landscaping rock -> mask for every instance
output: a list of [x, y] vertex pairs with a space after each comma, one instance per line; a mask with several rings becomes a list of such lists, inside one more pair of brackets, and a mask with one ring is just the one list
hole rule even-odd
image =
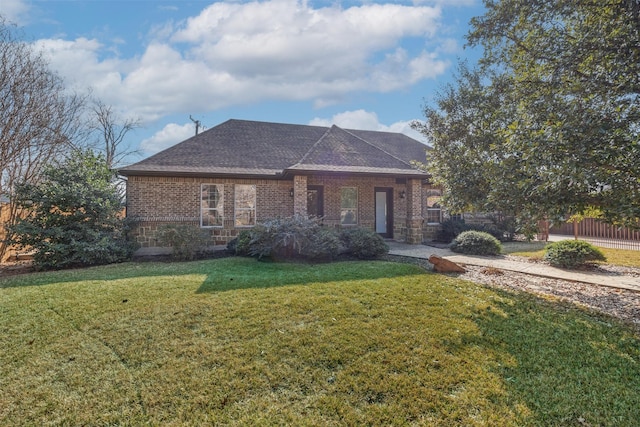
[[453, 262], [435, 255], [431, 255], [428, 259], [430, 263], [434, 265], [434, 271], [442, 273], [465, 273], [466, 269]]

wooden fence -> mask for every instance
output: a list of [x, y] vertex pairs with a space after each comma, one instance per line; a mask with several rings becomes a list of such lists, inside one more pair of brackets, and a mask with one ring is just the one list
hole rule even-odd
[[549, 234], [556, 235], [577, 236], [581, 239], [586, 240], [598, 246], [613, 248], [640, 250], [640, 229], [633, 229], [626, 227], [621, 227], [603, 223], [594, 218], [587, 218], [575, 224], [571, 223], [563, 224], [559, 226], [550, 227]]

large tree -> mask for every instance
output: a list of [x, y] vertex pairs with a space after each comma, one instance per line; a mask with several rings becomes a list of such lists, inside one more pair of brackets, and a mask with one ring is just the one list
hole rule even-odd
[[[39, 178], [45, 165], [54, 159], [66, 155], [84, 127], [81, 120], [84, 103], [84, 97], [68, 93], [61, 78], [51, 70], [47, 61], [33, 46], [25, 41], [16, 27], [8, 23], [0, 15], [0, 195], [11, 197], [16, 184], [25, 181], [36, 182]], [[20, 214], [15, 204], [9, 204], [1, 208], [8, 211], [1, 214], [6, 223], [0, 225], [11, 224]], [[0, 241], [0, 260], [6, 248], [4, 241]], [[0, 229], [0, 237], [5, 230]]]
[[477, 68], [471, 71], [463, 65], [455, 82], [439, 93], [435, 106], [425, 108], [427, 121], [421, 129], [430, 139], [434, 149], [430, 154], [430, 170], [445, 189], [449, 205], [458, 209], [497, 210], [510, 211], [524, 218], [558, 217], [597, 208], [603, 212], [605, 220], [636, 225], [640, 210], [640, 4], [637, 0], [511, 0], [497, 1], [485, 0], [486, 14], [472, 20], [468, 40], [471, 45], [484, 47], [484, 54]]
[[89, 122], [89, 127], [92, 132], [97, 135], [96, 149], [104, 153], [107, 164], [112, 168], [117, 167], [127, 156], [139, 153], [135, 150], [129, 149], [126, 145], [126, 137], [129, 132], [133, 131], [141, 126], [140, 119], [129, 117], [122, 117], [116, 112], [112, 106], [104, 104], [100, 99], [94, 99], [91, 104], [91, 118]]

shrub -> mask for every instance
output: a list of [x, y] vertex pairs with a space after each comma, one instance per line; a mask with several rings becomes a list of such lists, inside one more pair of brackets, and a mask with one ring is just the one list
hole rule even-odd
[[581, 266], [593, 261], [604, 261], [607, 259], [600, 250], [587, 242], [578, 240], [564, 240], [547, 245], [543, 259], [552, 265], [565, 268], [571, 268]]
[[156, 236], [158, 243], [162, 246], [172, 248], [172, 258], [178, 260], [192, 260], [202, 253], [207, 242], [207, 237], [200, 228], [194, 226], [183, 224], [179, 225], [169, 224], [159, 227]]
[[9, 243], [34, 251], [34, 266], [39, 269], [58, 269], [105, 264], [124, 261], [131, 257], [137, 246], [127, 238], [132, 221], [122, 217], [121, 196], [112, 171], [103, 157], [88, 151], [75, 151], [68, 158], [45, 167], [41, 179], [36, 182], [24, 182], [16, 185], [14, 200], [19, 209], [29, 214], [8, 227]]
[[327, 261], [335, 258], [340, 251], [341, 241], [336, 231], [328, 228], [319, 227], [319, 230], [315, 231], [310, 237], [309, 245], [304, 247], [302, 253], [303, 257], [310, 260]]
[[461, 233], [470, 229], [469, 225], [466, 225], [464, 220], [458, 219], [447, 219], [441, 223], [441, 227], [436, 236], [436, 241], [446, 243], [450, 243], [456, 237]]
[[460, 253], [478, 255], [498, 255], [501, 251], [501, 243], [493, 236], [485, 232], [470, 230], [461, 233], [454, 239], [450, 247], [452, 251]]
[[244, 256], [249, 255], [249, 246], [251, 239], [251, 230], [242, 230], [238, 235], [227, 244], [227, 251], [237, 255]]
[[346, 249], [345, 253], [347, 253], [357, 257], [360, 259], [372, 259], [384, 254], [388, 253], [389, 247], [384, 241], [382, 237], [373, 231], [362, 228], [349, 228], [341, 230], [340, 239]]
[[[335, 258], [339, 251], [340, 241], [335, 231], [321, 227], [316, 219], [297, 215], [289, 218], [268, 220], [257, 225], [249, 231], [249, 236], [246, 253], [259, 259], [266, 257], [277, 259], [288, 259], [327, 260]], [[248, 239], [244, 236], [240, 236], [236, 246], [236, 253], [240, 254], [244, 252], [244, 242]]]

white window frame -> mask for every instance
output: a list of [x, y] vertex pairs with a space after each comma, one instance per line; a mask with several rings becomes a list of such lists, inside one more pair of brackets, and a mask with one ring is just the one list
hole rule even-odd
[[[350, 226], [357, 226], [359, 218], [358, 212], [358, 208], [359, 196], [357, 187], [340, 187], [340, 222], [341, 226], [349, 227]], [[343, 207], [343, 190], [348, 190], [346, 189], [351, 189], [355, 191], [355, 207]], [[355, 217], [355, 221], [351, 223], [345, 223], [344, 220], [347, 214], [343, 214], [344, 210], [351, 211]]]
[[[256, 226], [256, 210], [257, 188], [255, 184], [236, 184], [234, 191], [234, 226], [237, 228], [250, 228]], [[248, 203], [249, 207], [239, 207], [239, 203], [242, 200], [238, 200], [238, 196], [240, 193], [240, 188], [247, 187], [253, 190], [253, 200]], [[250, 224], [239, 224], [238, 220], [242, 217], [239, 216], [247, 212], [249, 212]]]
[[[201, 184], [200, 201], [200, 224], [201, 228], [223, 228], [224, 224], [224, 184], [203, 183]], [[211, 201], [208, 197], [204, 199], [205, 191], [207, 195], [210, 194], [209, 186], [215, 186], [220, 196], [218, 202], [215, 207], [211, 208], [209, 204]], [[220, 224], [214, 225], [204, 225], [205, 212], [207, 213], [216, 212], [219, 216], [220, 220]]]

